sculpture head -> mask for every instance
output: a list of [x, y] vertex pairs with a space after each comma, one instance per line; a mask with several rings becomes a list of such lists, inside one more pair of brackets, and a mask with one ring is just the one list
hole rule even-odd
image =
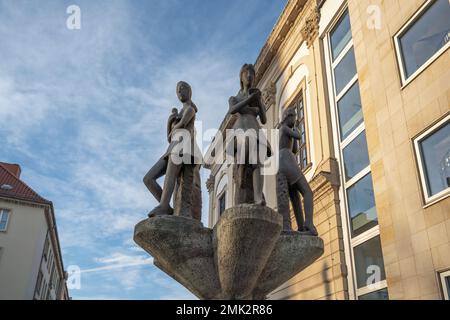
[[183, 103], [187, 102], [187, 101], [191, 100], [192, 95], [192, 91], [191, 87], [187, 82], [183, 81], [179, 81], [177, 84], [176, 91], [178, 99]]
[[240, 86], [242, 91], [245, 88], [250, 89], [248, 88], [253, 88], [255, 79], [255, 70], [253, 65], [251, 64], [244, 64], [241, 69], [240, 72]]
[[286, 125], [291, 128], [294, 127], [296, 119], [296, 112], [295, 108], [291, 107], [287, 109], [283, 112], [283, 114], [281, 123], [285, 124]]

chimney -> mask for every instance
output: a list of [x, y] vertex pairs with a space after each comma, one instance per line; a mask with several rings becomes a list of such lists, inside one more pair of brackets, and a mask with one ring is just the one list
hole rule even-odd
[[18, 178], [20, 178], [21, 170], [21, 169], [20, 165], [16, 164], [12, 164], [0, 162], [1, 165], [5, 168], [11, 173]]

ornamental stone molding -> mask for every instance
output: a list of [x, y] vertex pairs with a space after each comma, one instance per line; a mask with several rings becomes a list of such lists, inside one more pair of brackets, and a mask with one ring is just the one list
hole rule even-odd
[[263, 102], [267, 109], [269, 108], [276, 103], [276, 96], [277, 90], [275, 82], [272, 82], [263, 90], [262, 94]]
[[312, 12], [306, 20], [303, 27], [302, 26], [301, 32], [303, 39], [306, 41], [308, 48], [312, 46], [314, 41], [317, 37], [319, 32], [320, 12], [319, 8], [315, 7]]

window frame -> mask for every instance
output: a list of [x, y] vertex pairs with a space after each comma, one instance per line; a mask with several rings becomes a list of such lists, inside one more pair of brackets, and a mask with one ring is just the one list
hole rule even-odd
[[[326, 29], [322, 38], [326, 69], [328, 93], [328, 97], [330, 105], [333, 131], [333, 140], [341, 174], [345, 172], [343, 160], [343, 149], [347, 146], [360, 134], [366, 130], [364, 119], [348, 136], [343, 139], [342, 138], [337, 105], [340, 100], [359, 80], [358, 69], [356, 68], [355, 74], [341, 90], [340, 92], [336, 92], [335, 77], [335, 69], [349, 51], [354, 48], [353, 31], [352, 32], [352, 37], [339, 54], [333, 60], [331, 39], [331, 35], [337, 25], [345, 14], [349, 14], [347, 5], [345, 4], [336, 12], [332, 20]], [[344, 214], [342, 218], [342, 227], [344, 231], [344, 240], [346, 262], [350, 267], [348, 281], [350, 299], [358, 300], [360, 296], [386, 288], [389, 289], [386, 280], [382, 280], [373, 285], [360, 288], [357, 287], [356, 278], [357, 280], [354, 252], [354, 248], [363, 243], [377, 236], [380, 236], [379, 224], [371, 228], [356, 236], [352, 236], [350, 222], [349, 205], [347, 195], [347, 190], [367, 175], [372, 173], [370, 164], [348, 181], [341, 178], [341, 188], [339, 188], [339, 196], [341, 200], [340, 208]], [[350, 30], [352, 26], [350, 23]]]
[[5, 227], [4, 229], [0, 229], [0, 232], [6, 233], [8, 229], [11, 218], [12, 210], [7, 208], [0, 208], [0, 222], [3, 217], [4, 212], [8, 213], [7, 214], [7, 217]]
[[[227, 198], [226, 200], [227, 193], [226, 190], [226, 186], [225, 186], [222, 191], [218, 194], [217, 199], [217, 214], [219, 218], [226, 210], [227, 209], [226, 202]], [[224, 208], [223, 212], [220, 212], [220, 202], [222, 198], [224, 202]]]
[[442, 272], [439, 272], [439, 279], [441, 288], [442, 296], [444, 300], [450, 300], [449, 291], [450, 289], [447, 284], [446, 279], [446, 278], [450, 278], [450, 269]]
[[434, 195], [430, 196], [427, 184], [427, 179], [424, 168], [424, 163], [422, 155], [420, 143], [425, 139], [433, 134], [450, 121], [450, 113], [449, 113], [443, 117], [443, 118], [436, 122], [426, 129], [420, 134], [413, 138], [413, 147], [416, 160], [416, 164], [419, 174], [419, 178], [422, 191], [422, 195], [423, 205], [424, 208], [432, 205], [450, 196], [450, 186]]
[[[304, 147], [306, 151], [306, 165], [303, 167], [300, 162], [300, 158], [297, 153], [295, 156], [297, 162], [304, 175], [312, 166], [310, 150], [308, 114], [306, 99], [306, 78], [302, 78], [302, 79], [297, 86], [295, 92], [290, 95], [290, 98], [285, 101], [279, 110], [279, 122], [274, 126], [277, 128], [282, 117], [284, 111], [290, 108], [295, 108], [296, 114], [296, 121], [298, 118], [298, 108], [297, 103], [300, 97], [303, 104], [303, 121], [305, 128], [305, 142]], [[298, 148], [297, 152], [300, 153], [302, 148], [298, 142]]]
[[39, 269], [37, 278], [36, 282], [36, 286], [35, 291], [37, 295], [38, 296], [40, 297], [41, 295], [44, 278], [44, 275], [41, 269]]
[[439, 50], [431, 57], [420, 67], [413, 73], [408, 77], [407, 77], [405, 73], [405, 67], [399, 38], [404, 35], [423, 15], [437, 0], [427, 0], [407, 21], [394, 36], [393, 39], [397, 63], [400, 74], [401, 86], [402, 89], [410, 83], [416, 78], [436, 60], [450, 47], [450, 41]]

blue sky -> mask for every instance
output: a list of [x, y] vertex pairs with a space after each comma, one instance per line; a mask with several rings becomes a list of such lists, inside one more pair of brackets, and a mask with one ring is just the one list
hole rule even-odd
[[[38, 1], [0, 0], [0, 161], [18, 163], [22, 166], [22, 179], [42, 195], [54, 203], [65, 266], [78, 265], [82, 270], [81, 289], [69, 291], [73, 299], [162, 299], [195, 298], [189, 292], [151, 264], [152, 259], [132, 242], [133, 228], [157, 204], [142, 184], [142, 177], [166, 149], [165, 123], [172, 106], [179, 106], [174, 92], [178, 80], [188, 81], [193, 86], [193, 100], [199, 108], [197, 119], [203, 121], [203, 129], [217, 128], [226, 113], [228, 97], [235, 94], [239, 87], [238, 71], [244, 62], [253, 63], [283, 8], [287, 0], [166, 0], [138, 1], [100, 0], [72, 1], [52, 0]], [[81, 30], [66, 29], [66, 8], [73, 3], [81, 7]], [[209, 172], [202, 172], [203, 216], [205, 221], [207, 209], [205, 179]]]

